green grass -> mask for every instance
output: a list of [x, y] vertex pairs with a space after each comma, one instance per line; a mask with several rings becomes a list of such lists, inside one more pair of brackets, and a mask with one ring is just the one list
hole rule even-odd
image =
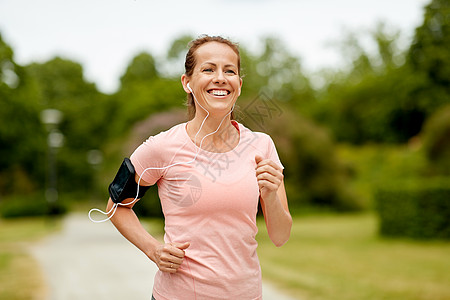
[[396, 300], [401, 299], [450, 299], [450, 243], [435, 241], [424, 242], [400, 239], [380, 239], [377, 234], [377, 221], [374, 215], [365, 214], [363, 215], [345, 215], [299, 216], [295, 218], [290, 239], [283, 247], [277, 248], [271, 243], [262, 219], [258, 220], [259, 232], [257, 239], [259, 243], [258, 252], [261, 262], [264, 279], [274, 282], [278, 287], [299, 299], [310, 300], [327, 299], [343, 299], [347, 300], [374, 299]]
[[41, 299], [45, 293], [45, 283], [37, 263], [30, 255], [27, 249], [31, 243], [54, 231], [59, 228], [59, 221], [50, 221], [43, 218], [30, 218], [28, 219], [4, 220], [0, 218], [0, 300], [18, 300]]
[[[382, 239], [377, 236], [377, 220], [373, 214], [358, 215], [312, 215], [295, 217], [290, 241], [278, 249], [269, 240], [263, 219], [258, 219], [259, 233], [257, 237], [259, 244], [258, 250], [263, 272], [263, 278], [272, 282], [281, 289], [301, 300], [323, 300], [400, 299], [404, 300], [413, 299], [450, 299], [450, 243], [437, 241], [422, 242], [404, 239]], [[52, 224], [41, 218], [15, 220], [0, 220], [0, 299], [16, 300], [36, 299], [45, 294], [45, 286], [38, 265], [28, 254], [27, 247], [33, 242], [59, 228], [59, 222]], [[157, 236], [162, 233], [161, 220], [146, 219], [146, 226]]]

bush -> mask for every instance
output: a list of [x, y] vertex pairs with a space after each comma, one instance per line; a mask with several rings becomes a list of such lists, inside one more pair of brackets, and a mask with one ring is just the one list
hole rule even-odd
[[450, 239], [450, 178], [438, 179], [421, 181], [417, 180], [406, 182], [399, 182], [395, 185], [380, 187], [375, 194], [376, 205], [380, 220], [380, 234], [386, 236], [397, 236], [424, 239], [438, 238], [439, 239]]
[[330, 209], [338, 211], [356, 211], [364, 208], [362, 204], [353, 193], [349, 187], [351, 173], [346, 164], [339, 159], [333, 139], [327, 130], [300, 115], [292, 113], [289, 109], [285, 107], [282, 117], [267, 121], [267, 131], [274, 140], [279, 155], [284, 167], [285, 182], [290, 206], [314, 206], [323, 209]]
[[163, 218], [163, 215], [161, 205], [156, 186], [152, 186], [147, 192], [146, 195], [139, 200], [133, 208], [136, 214], [140, 217], [150, 217]]
[[432, 168], [438, 173], [445, 175], [450, 175], [450, 105], [446, 105], [438, 110], [427, 120], [422, 133], [423, 144], [426, 155], [430, 162]]
[[0, 212], [1, 216], [5, 218], [28, 217], [40, 216], [49, 215], [61, 215], [67, 213], [67, 206], [60, 201], [58, 203], [51, 205], [46, 201], [44, 195], [38, 194], [34, 194], [32, 195], [19, 195], [11, 196], [7, 198], [2, 200], [0, 207]]

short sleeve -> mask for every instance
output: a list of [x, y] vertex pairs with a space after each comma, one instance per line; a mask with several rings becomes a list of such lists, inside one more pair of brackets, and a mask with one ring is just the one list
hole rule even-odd
[[163, 161], [162, 163], [161, 158], [161, 148], [163, 147], [158, 147], [157, 139], [154, 137], [150, 137], [136, 149], [130, 157], [130, 159], [135, 169], [136, 173], [140, 176], [142, 176], [142, 180], [152, 185], [154, 184], [161, 178]]
[[283, 169], [284, 169], [284, 167], [280, 160], [275, 144], [270, 136], [267, 135], [268, 140], [267, 145], [267, 156], [266, 158], [270, 159], [276, 163]]

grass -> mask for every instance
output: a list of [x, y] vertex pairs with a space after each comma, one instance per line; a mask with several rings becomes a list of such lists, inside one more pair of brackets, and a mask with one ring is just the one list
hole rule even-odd
[[35, 241], [52, 232], [59, 228], [59, 222], [54, 223], [42, 218], [31, 218], [27, 219], [5, 220], [0, 219], [0, 299], [17, 300], [40, 299], [45, 295], [45, 284], [37, 262], [29, 255], [28, 248], [30, 243]]
[[[267, 234], [263, 219], [258, 219], [259, 232], [257, 238], [259, 243], [258, 252], [262, 266], [263, 278], [272, 282], [282, 290], [301, 300], [368, 299], [401, 300], [416, 299], [450, 299], [450, 243], [439, 241], [416, 241], [404, 239], [380, 239], [377, 234], [377, 218], [372, 214], [336, 215], [319, 215], [295, 216], [290, 241], [280, 248], [276, 248], [271, 242]], [[40, 218], [14, 220], [0, 220], [0, 300], [13, 300], [38, 299], [45, 294], [45, 284], [37, 264], [28, 253], [27, 246], [59, 228], [59, 222], [50, 226], [47, 220]], [[144, 221], [156, 236], [162, 233], [161, 221], [148, 219]]]
[[295, 217], [290, 240], [283, 246], [277, 249], [270, 241], [263, 220], [258, 220], [259, 233], [257, 239], [259, 243], [258, 252], [262, 266], [263, 278], [273, 282], [281, 289], [299, 299], [309, 300], [358, 299], [396, 299], [450, 299], [450, 243], [435, 241], [392, 240], [379, 238], [377, 234], [377, 220], [371, 213], [361, 215], [351, 215], [301, 216]]

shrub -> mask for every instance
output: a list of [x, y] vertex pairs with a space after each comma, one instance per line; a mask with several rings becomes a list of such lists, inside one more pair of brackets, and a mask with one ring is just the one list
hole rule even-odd
[[0, 207], [0, 212], [1, 216], [5, 218], [28, 217], [32, 216], [57, 215], [61, 215], [67, 213], [67, 206], [60, 201], [58, 203], [51, 205], [46, 201], [44, 196], [39, 194], [33, 194], [31, 195], [14, 195], [2, 200]]
[[133, 209], [139, 217], [152, 217], [163, 218], [163, 215], [161, 205], [156, 186], [153, 186], [148, 190], [146, 194], [142, 199], [137, 202]]
[[450, 105], [446, 105], [438, 110], [427, 120], [422, 133], [423, 144], [426, 155], [430, 162], [432, 167], [439, 173], [445, 175], [450, 175]]
[[285, 168], [284, 173], [287, 192], [290, 206], [315, 206], [324, 209], [331, 209], [339, 211], [354, 211], [363, 209], [363, 205], [350, 189], [349, 184], [351, 173], [346, 164], [338, 158], [334, 142], [328, 131], [302, 116], [294, 113], [285, 108], [282, 118], [275, 119], [270, 123], [268, 123], [266, 132], [272, 136], [281, 160]]
[[395, 185], [380, 187], [375, 194], [375, 198], [377, 210], [380, 220], [380, 234], [386, 236], [397, 236], [424, 239], [438, 238], [439, 239], [450, 239], [450, 178], [419, 181], [421, 180], [417, 180], [406, 182], [399, 182]]

